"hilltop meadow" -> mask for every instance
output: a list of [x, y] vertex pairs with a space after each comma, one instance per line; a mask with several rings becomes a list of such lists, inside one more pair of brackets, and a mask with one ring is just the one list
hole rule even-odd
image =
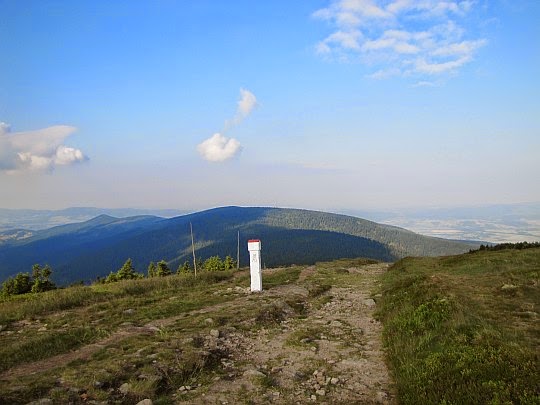
[[246, 268], [180, 274], [64, 288], [3, 298], [0, 304], [0, 397], [3, 403], [101, 403], [134, 404], [146, 398], [156, 404], [193, 403], [351, 403], [513, 403], [534, 404], [540, 402], [538, 305], [539, 301], [540, 247], [525, 249], [479, 250], [460, 255], [428, 258], [405, 258], [391, 265], [368, 259], [349, 259], [264, 270], [262, 294], [249, 293], [249, 274]]

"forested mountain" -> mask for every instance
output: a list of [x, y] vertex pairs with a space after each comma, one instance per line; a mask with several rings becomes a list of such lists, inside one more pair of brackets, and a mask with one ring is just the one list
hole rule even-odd
[[427, 237], [399, 228], [380, 224], [349, 216], [296, 209], [224, 207], [168, 219], [149, 216], [132, 217], [119, 219], [103, 215], [82, 223], [66, 225], [35, 232], [32, 236], [17, 240], [9, 240], [0, 245], [0, 280], [21, 271], [29, 271], [33, 263], [50, 264], [53, 268], [55, 281], [64, 284], [80, 280], [89, 281], [118, 269], [127, 258], [131, 258], [138, 271], [145, 272], [149, 261], [167, 260], [173, 269], [186, 260], [191, 260], [190, 222], [193, 227], [197, 256], [203, 259], [215, 255], [236, 257], [238, 231], [240, 235], [241, 265], [247, 265], [248, 256], [246, 244], [247, 239], [258, 238], [262, 240], [264, 265], [271, 266], [290, 264], [304, 264], [344, 257], [366, 257], [380, 260], [391, 261], [406, 256], [435, 256], [464, 252], [478, 245]]
[[187, 213], [184, 211], [169, 209], [156, 209], [112, 208], [78, 207], [65, 208], [67, 209], [55, 210], [6, 209], [0, 207], [0, 236], [4, 230], [22, 229], [35, 231], [72, 223], [87, 221], [95, 217], [102, 215], [107, 215], [119, 218], [146, 215], [150, 215], [169, 218]]

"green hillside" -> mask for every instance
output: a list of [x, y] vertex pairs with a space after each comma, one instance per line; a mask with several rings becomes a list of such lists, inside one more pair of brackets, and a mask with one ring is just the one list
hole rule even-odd
[[246, 240], [257, 237], [263, 241], [263, 264], [269, 267], [293, 264], [312, 264], [318, 261], [331, 260], [343, 257], [365, 257], [385, 261], [393, 261], [404, 256], [429, 256], [462, 253], [477, 245], [422, 236], [400, 228], [388, 226], [349, 216], [320, 212], [294, 209], [223, 207], [169, 219], [145, 216], [119, 219], [107, 216], [101, 216], [83, 223], [66, 225], [36, 232], [29, 238], [7, 242], [0, 245], [0, 280], [20, 272], [29, 271], [33, 263], [50, 264], [55, 271], [54, 275], [56, 283], [65, 284], [81, 280], [90, 281], [116, 270], [130, 257], [139, 272], [145, 272], [150, 261], [166, 260], [174, 270], [186, 260], [191, 260], [190, 222], [194, 229], [197, 256], [203, 259], [216, 255], [236, 257], [238, 231], [240, 235], [240, 263], [247, 263], [248, 256]]
[[379, 316], [385, 326], [384, 337], [388, 357], [397, 385], [400, 402], [404, 404], [432, 403], [447, 404], [540, 404], [540, 331], [538, 313], [540, 305], [540, 247], [523, 250], [477, 251], [473, 253], [449, 257], [403, 259], [392, 266], [383, 278], [381, 306]]

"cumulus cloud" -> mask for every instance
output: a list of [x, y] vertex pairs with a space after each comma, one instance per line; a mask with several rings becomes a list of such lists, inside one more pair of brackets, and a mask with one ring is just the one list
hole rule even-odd
[[197, 150], [204, 159], [213, 162], [222, 162], [233, 158], [241, 153], [242, 147], [239, 141], [233, 138], [229, 138], [219, 133], [215, 133], [213, 136], [207, 139], [197, 146]]
[[232, 119], [226, 121], [225, 125], [225, 129], [228, 129], [241, 123], [253, 110], [257, 105], [257, 101], [256, 97], [253, 93], [246, 89], [240, 88], [240, 98], [237, 104], [237, 109], [235, 115]]
[[[339, 60], [360, 60], [376, 70], [369, 77], [382, 78], [389, 70], [403, 76], [418, 76], [441, 75], [455, 72], [474, 59], [476, 52], [488, 42], [484, 39], [465, 39], [466, 30], [458, 24], [460, 20], [465, 18], [475, 5], [475, 1], [423, 0], [332, 0], [328, 7], [315, 11], [313, 17], [330, 23], [334, 30], [315, 46], [316, 52], [327, 57], [334, 57]], [[422, 26], [421, 30], [413, 29]]]
[[5, 123], [0, 123], [0, 171], [12, 173], [26, 171], [51, 171], [58, 165], [69, 165], [85, 161], [87, 158], [81, 150], [64, 145], [64, 141], [76, 131], [75, 127], [60, 125], [33, 131], [19, 132], [10, 133], [10, 126]]
[[[211, 162], [222, 162], [233, 158], [241, 153], [242, 149], [240, 142], [236, 139], [227, 137], [219, 133], [215, 133], [212, 137], [208, 138], [197, 146], [197, 150], [204, 159]], [[237, 109], [234, 117], [225, 122], [225, 131], [241, 123], [253, 110], [257, 105], [257, 101], [256, 97], [253, 93], [246, 89], [240, 88], [240, 98], [237, 104]]]

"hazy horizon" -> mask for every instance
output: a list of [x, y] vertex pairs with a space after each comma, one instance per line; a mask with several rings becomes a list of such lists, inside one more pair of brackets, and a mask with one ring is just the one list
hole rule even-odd
[[229, 205], [290, 207], [323, 210], [386, 210], [425, 207], [465, 207], [540, 201], [540, 79], [540, 1], [474, 1], [338, 0], [250, 2], [244, 0], [181, 2], [36, 1], [1, 1], [0, 50], [0, 137], [0, 206], [7, 208], [53, 209], [80, 206], [195, 210]]

